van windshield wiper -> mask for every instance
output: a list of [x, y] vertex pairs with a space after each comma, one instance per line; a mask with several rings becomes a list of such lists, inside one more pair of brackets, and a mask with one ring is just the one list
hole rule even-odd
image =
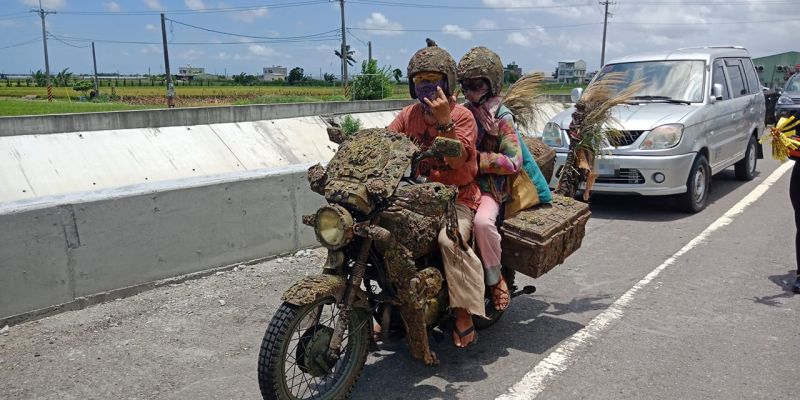
[[660, 96], [644, 95], [642, 96], [635, 96], [631, 99], [638, 100], [647, 100], [664, 101], [669, 103], [678, 104], [692, 104], [688, 101], [684, 100], [680, 100], [674, 99], [668, 96]]

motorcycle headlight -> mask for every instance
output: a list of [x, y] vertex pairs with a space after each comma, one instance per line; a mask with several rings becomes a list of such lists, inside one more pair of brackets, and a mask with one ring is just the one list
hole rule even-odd
[[561, 148], [566, 146], [566, 141], [563, 133], [559, 125], [552, 122], [548, 122], [545, 126], [542, 135], [542, 141], [549, 146], [555, 148]]
[[656, 150], [665, 149], [677, 146], [682, 137], [684, 126], [681, 124], [666, 124], [652, 129], [647, 135], [639, 148], [643, 150]]
[[784, 105], [790, 105], [794, 103], [791, 97], [785, 95], [781, 95], [778, 100], [777, 103], [777, 104]]
[[331, 249], [337, 249], [342, 247], [349, 243], [353, 237], [353, 228], [354, 222], [352, 217], [348, 211], [342, 207], [337, 205], [328, 205], [319, 209], [315, 216], [314, 227], [317, 238], [322, 245]]

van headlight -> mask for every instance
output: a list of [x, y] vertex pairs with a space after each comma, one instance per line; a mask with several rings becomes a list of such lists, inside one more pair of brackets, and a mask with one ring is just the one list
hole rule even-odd
[[547, 145], [554, 148], [561, 148], [566, 146], [566, 141], [563, 133], [559, 125], [553, 122], [548, 122], [545, 126], [542, 135], [542, 141]]
[[791, 97], [785, 95], [781, 95], [778, 100], [777, 103], [777, 104], [784, 105], [790, 105], [794, 104], [794, 103]]
[[665, 124], [657, 127], [651, 130], [646, 136], [639, 148], [643, 150], [656, 150], [665, 149], [677, 146], [682, 137], [684, 126], [681, 124]]
[[315, 233], [317, 238], [322, 245], [330, 249], [337, 249], [342, 247], [349, 243], [353, 237], [353, 228], [354, 222], [352, 217], [348, 211], [341, 206], [329, 204], [320, 208], [315, 215], [314, 224]]

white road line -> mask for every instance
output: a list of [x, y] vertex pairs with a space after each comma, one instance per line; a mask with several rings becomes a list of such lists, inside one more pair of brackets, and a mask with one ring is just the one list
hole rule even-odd
[[756, 201], [785, 173], [793, 166], [794, 162], [787, 162], [780, 166], [763, 182], [683, 247], [651, 272], [615, 301], [610, 307], [590, 321], [588, 325], [564, 341], [561, 345], [542, 360], [517, 383], [508, 389], [506, 393], [496, 398], [498, 400], [532, 399], [538, 396], [545, 388], [548, 381], [553, 379], [558, 374], [566, 370], [572, 362], [571, 358], [580, 349], [587, 346], [614, 322], [622, 317], [625, 310], [638, 292], [646, 286], [670, 265], [674, 264], [677, 259], [703, 242], [715, 231], [731, 223], [734, 217], [742, 213], [744, 209]]

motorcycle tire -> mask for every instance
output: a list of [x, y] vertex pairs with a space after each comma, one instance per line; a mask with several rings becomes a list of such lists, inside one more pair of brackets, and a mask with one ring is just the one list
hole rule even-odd
[[333, 297], [326, 297], [304, 306], [298, 306], [288, 303], [281, 304], [272, 319], [263, 337], [258, 360], [258, 381], [263, 400], [311, 399], [340, 399], [348, 397], [358, 379], [365, 364], [368, 351], [369, 339], [368, 313], [359, 309], [354, 310], [343, 342], [342, 351], [338, 360], [331, 360], [325, 355], [339, 310]]
[[[494, 308], [493, 296], [491, 288], [487, 287], [484, 301], [485, 305], [485, 314], [490, 318], [486, 319], [473, 316], [473, 324], [477, 330], [481, 330], [490, 327], [500, 320], [505, 311], [506, 310], [499, 311]], [[514, 292], [515, 271], [506, 267], [502, 267], [502, 273], [509, 290], [509, 297]], [[509, 298], [509, 308], [511, 305], [511, 299]]]

